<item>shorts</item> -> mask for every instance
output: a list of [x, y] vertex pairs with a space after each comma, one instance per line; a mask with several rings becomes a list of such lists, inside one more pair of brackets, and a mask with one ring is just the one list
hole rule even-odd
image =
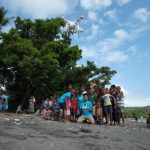
[[104, 113], [107, 114], [111, 114], [112, 112], [112, 106], [110, 105], [108, 106], [104, 106]]
[[70, 110], [67, 109], [67, 116], [70, 116]]
[[124, 111], [124, 107], [122, 106], [118, 107], [117, 108], [117, 113], [123, 113]]
[[63, 109], [64, 111], [65, 107], [65, 103], [59, 103], [60, 105], [60, 109]]
[[71, 115], [77, 114], [77, 111], [71, 110]]
[[78, 122], [82, 122], [87, 120], [91, 123], [95, 123], [95, 121], [92, 115], [86, 116], [83, 115], [78, 118]]

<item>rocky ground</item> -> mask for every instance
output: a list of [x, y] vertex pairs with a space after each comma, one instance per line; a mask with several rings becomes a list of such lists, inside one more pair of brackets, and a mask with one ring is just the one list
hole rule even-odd
[[85, 150], [107, 150], [111, 149], [118, 150], [150, 150], [150, 130], [145, 127], [145, 124], [141, 123], [126, 121], [127, 122], [125, 127], [115, 126], [112, 127], [108, 126], [104, 126], [85, 124], [69, 123], [65, 123], [46, 120], [43, 120], [41, 117], [33, 115], [20, 115], [5, 113], [0, 113], [0, 150]]

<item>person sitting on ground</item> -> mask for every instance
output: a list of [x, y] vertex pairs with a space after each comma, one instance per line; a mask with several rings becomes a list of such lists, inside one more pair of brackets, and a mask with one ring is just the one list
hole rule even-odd
[[60, 106], [58, 100], [58, 98], [56, 97], [52, 105], [52, 115], [54, 120], [57, 121], [58, 121], [60, 113]]
[[45, 120], [51, 119], [51, 112], [50, 107], [47, 107], [45, 111], [44, 110], [44, 115], [43, 115]]
[[146, 121], [147, 127], [148, 128], [150, 128], [150, 112], [149, 115]]
[[80, 108], [82, 113], [80, 114], [83, 114], [79, 117], [77, 122], [80, 123], [85, 122], [83, 121], [87, 121], [92, 124], [96, 124], [95, 123], [92, 113], [92, 102], [88, 100], [88, 96], [89, 95], [85, 94], [82, 96], [84, 97], [84, 101], [81, 103]]

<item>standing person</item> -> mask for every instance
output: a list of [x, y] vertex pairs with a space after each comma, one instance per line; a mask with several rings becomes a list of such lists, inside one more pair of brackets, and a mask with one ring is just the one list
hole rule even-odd
[[62, 110], [62, 118], [65, 122], [67, 118], [67, 116], [66, 112], [67, 114], [65, 103], [66, 98], [70, 99], [72, 94], [71, 91], [69, 91], [63, 94], [63, 95], [59, 97], [58, 101], [60, 105], [60, 109]]
[[104, 95], [102, 97], [104, 108], [103, 106], [104, 110], [104, 113], [106, 121], [106, 124], [105, 122], [106, 126], [110, 121], [110, 125], [112, 125], [112, 107], [111, 98], [110, 100], [111, 95], [106, 91], [104, 89]]
[[66, 111], [66, 120], [63, 121], [68, 122], [70, 122], [70, 114], [71, 116], [70, 112], [71, 104], [70, 98], [66, 97], [65, 101]]
[[56, 97], [52, 105], [52, 107], [53, 117], [55, 121], [58, 121], [60, 112], [60, 104], [59, 106], [58, 98]]
[[82, 89], [81, 88], [78, 92], [77, 97], [78, 106], [77, 111], [77, 117], [79, 117], [81, 115], [80, 108], [81, 103], [84, 102], [83, 93]]
[[3, 99], [1, 95], [0, 96], [0, 111], [2, 111], [2, 105], [3, 107], [2, 103]]
[[126, 125], [125, 124], [124, 113], [124, 95], [122, 91], [121, 92], [121, 87], [119, 86], [117, 86], [117, 97], [116, 101], [117, 105], [117, 111], [119, 118], [118, 117], [119, 120], [118, 121], [120, 125], [120, 119], [122, 119], [122, 126]]
[[34, 96], [31, 96], [30, 100], [29, 98], [29, 113], [34, 113], [35, 105], [35, 101], [36, 101]]
[[93, 91], [97, 85], [96, 81], [94, 80], [90, 82], [90, 87]]
[[78, 105], [76, 95], [74, 94], [71, 98], [71, 109], [70, 107], [71, 113], [71, 120], [76, 121], [77, 117], [77, 111]]
[[84, 94], [83, 98], [84, 96], [84, 101], [82, 102], [80, 106], [81, 112], [81, 116], [79, 117], [77, 122], [80, 123], [82, 123], [84, 121], [88, 121], [92, 124], [96, 124], [95, 123], [92, 113], [92, 105], [91, 101], [88, 101], [88, 96], [89, 95], [85, 94]]
[[150, 128], [150, 112], [149, 115], [146, 121], [147, 127], [148, 128]]
[[4, 93], [0, 98], [0, 111], [4, 111], [8, 110], [8, 101], [9, 95], [8, 97], [5, 91]]
[[96, 95], [98, 95], [94, 93], [94, 90], [90, 89], [88, 93], [89, 94], [88, 98], [89, 96], [89, 101], [93, 102], [94, 101], [96, 100]]
[[110, 94], [111, 95], [112, 95], [111, 99], [112, 105], [112, 119], [114, 123], [114, 125], [119, 122], [119, 117], [117, 113], [116, 103], [117, 95], [117, 89], [116, 85], [111, 85], [110, 90], [109, 88]]
[[102, 104], [101, 97], [99, 94], [97, 97], [96, 108], [95, 113], [97, 122], [101, 125], [103, 124], [103, 113]]

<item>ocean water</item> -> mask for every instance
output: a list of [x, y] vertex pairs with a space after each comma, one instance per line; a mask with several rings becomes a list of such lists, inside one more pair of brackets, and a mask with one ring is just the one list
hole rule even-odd
[[146, 124], [146, 118], [138, 118], [137, 122], [134, 118], [129, 118], [128, 120], [133, 122], [144, 123]]

